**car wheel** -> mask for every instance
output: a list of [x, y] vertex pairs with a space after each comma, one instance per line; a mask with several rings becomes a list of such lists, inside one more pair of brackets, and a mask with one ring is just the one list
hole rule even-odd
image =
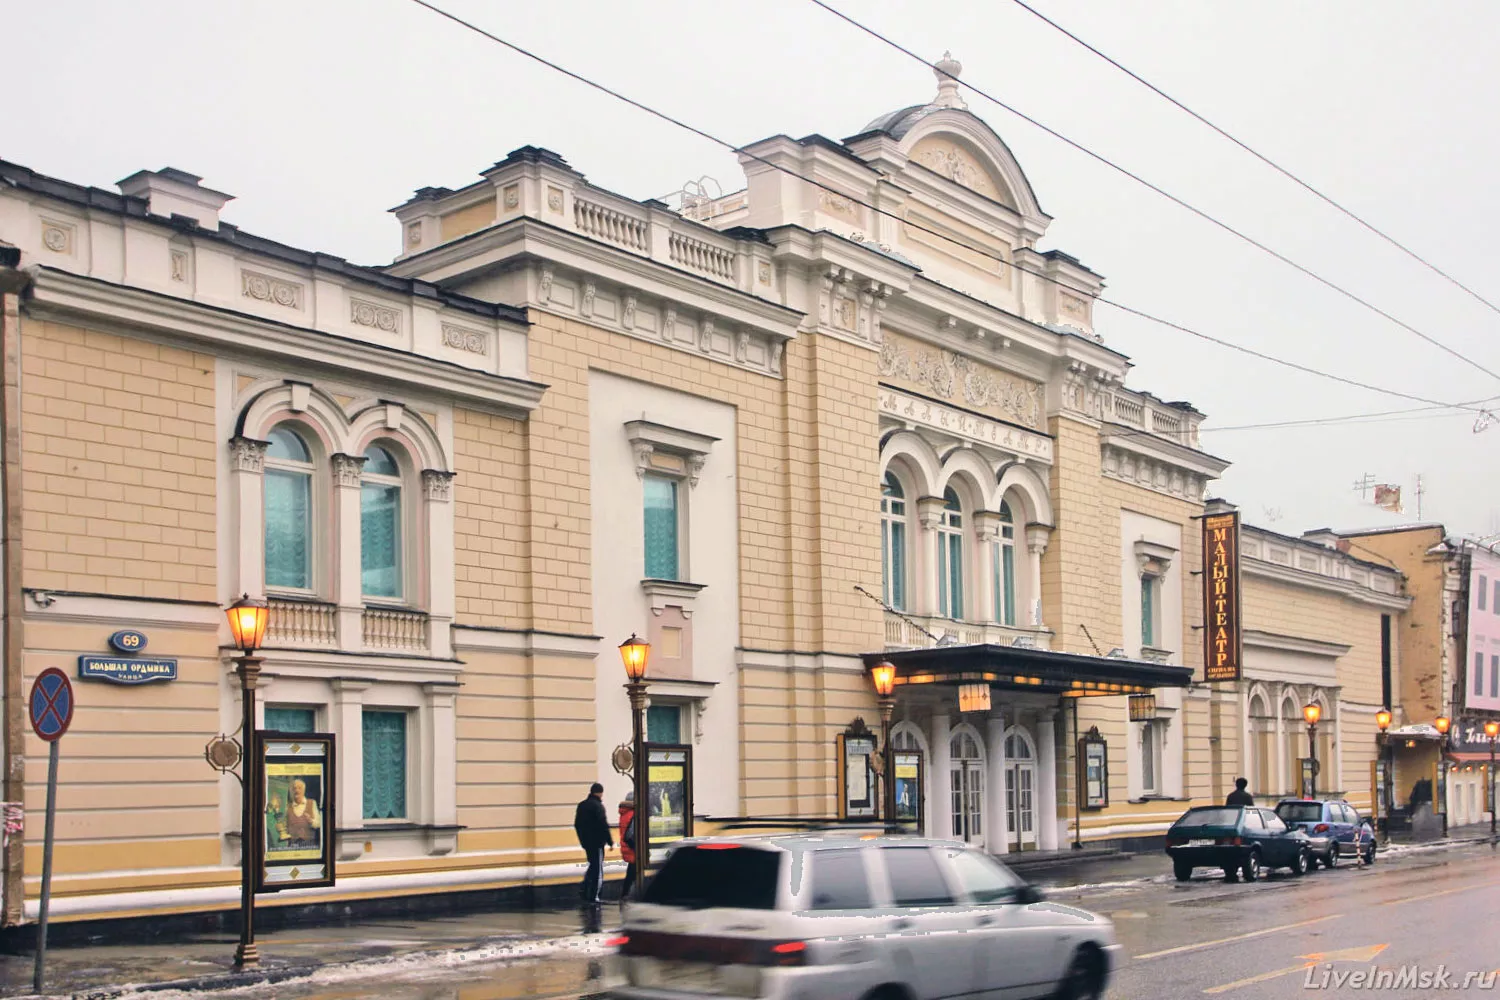
[[1303, 876], [1308, 872], [1310, 865], [1310, 858], [1307, 850], [1299, 850], [1293, 861], [1291, 868], [1292, 873], [1296, 876]]
[[1376, 851], [1373, 842], [1364, 855], [1364, 862], [1368, 865], [1372, 865], [1375, 863]]
[[1173, 869], [1177, 881], [1186, 881], [1190, 880], [1194, 869], [1194, 865], [1182, 860], [1174, 860]]
[[1339, 845], [1334, 844], [1330, 849], [1324, 860], [1324, 864], [1325, 868], [1330, 869], [1336, 868], [1340, 859], [1340, 850]]
[[1074, 955], [1054, 997], [1058, 1000], [1099, 1000], [1103, 995], [1104, 970], [1102, 956], [1094, 949], [1086, 946], [1078, 950]]
[[1241, 873], [1245, 882], [1255, 882], [1259, 878], [1261, 865], [1259, 852], [1253, 849], [1247, 856], [1242, 866]]

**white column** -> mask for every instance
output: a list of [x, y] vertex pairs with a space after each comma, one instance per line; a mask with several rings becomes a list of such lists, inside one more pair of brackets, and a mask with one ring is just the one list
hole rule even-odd
[[[1018, 608], [1018, 624], [1033, 625], [1042, 625], [1041, 614], [1042, 582], [1041, 561], [1048, 544], [1051, 528], [1041, 524], [1028, 524], [1026, 530], [1029, 576], [1029, 586], [1026, 596], [1026, 607], [1023, 611]], [[1035, 607], [1035, 618], [1031, 613]]]
[[363, 609], [361, 551], [361, 475], [365, 457], [339, 453], [332, 456], [332, 479], [334, 484], [335, 554], [333, 565], [333, 599], [337, 605], [337, 632], [339, 649], [358, 650], [363, 648]]
[[230, 440], [231, 481], [235, 506], [234, 527], [237, 542], [234, 591], [231, 600], [245, 593], [258, 597], [264, 595], [264, 498], [263, 465], [267, 442], [240, 437]]
[[947, 706], [940, 706], [933, 711], [930, 730], [931, 738], [931, 777], [932, 797], [929, 826], [930, 836], [941, 839], [953, 837], [951, 807], [950, 746], [951, 729]]
[[[331, 721], [338, 748], [337, 765], [338, 785], [336, 822], [339, 827], [353, 829], [363, 826], [363, 695], [373, 682], [360, 679], [337, 678], [333, 680], [334, 702]], [[341, 838], [336, 846], [341, 860], [356, 860], [363, 852], [363, 837], [356, 836], [346, 841]]]
[[434, 658], [444, 659], [452, 656], [451, 625], [456, 605], [455, 590], [453, 508], [451, 500], [453, 473], [436, 470], [423, 470], [422, 481], [426, 529], [425, 565], [430, 568], [425, 581], [427, 594], [426, 608], [429, 614], [429, 649]]
[[1056, 708], [1045, 708], [1039, 713], [1037, 725], [1037, 740], [1038, 744], [1039, 840], [1038, 846], [1040, 850], [1057, 850], [1059, 846], [1059, 826], [1057, 814], [1057, 772], [1055, 747], [1056, 737], [1055, 728]]
[[992, 854], [1004, 854], [1008, 852], [1008, 819], [1005, 795], [1007, 775], [1007, 764], [1005, 746], [1006, 717], [1003, 706], [995, 706], [991, 711], [987, 721], [986, 818], [986, 846]]
[[996, 543], [1000, 536], [1000, 524], [998, 512], [977, 511], [974, 516], [974, 533], [977, 549], [974, 561], [976, 571], [975, 602], [971, 618], [978, 621], [999, 621], [995, 612], [995, 582], [997, 567]]
[[942, 498], [924, 497], [916, 501], [918, 516], [917, 563], [914, 574], [912, 592], [916, 601], [915, 612], [921, 615], [937, 615], [939, 607], [938, 569], [939, 565], [938, 548], [940, 537], [937, 529], [943, 510]]
[[[458, 683], [434, 682], [422, 685], [426, 701], [428, 755], [431, 763], [425, 774], [427, 788], [424, 797], [424, 814], [434, 827], [453, 827], [457, 824], [456, 801], [456, 695], [459, 687]], [[456, 849], [457, 829], [433, 830], [429, 839], [429, 853], [437, 855], [451, 853]]]

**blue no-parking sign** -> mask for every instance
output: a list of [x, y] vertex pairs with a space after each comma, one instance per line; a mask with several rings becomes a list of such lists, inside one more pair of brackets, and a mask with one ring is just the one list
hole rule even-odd
[[33, 682], [28, 703], [31, 724], [36, 735], [44, 741], [53, 742], [65, 734], [71, 722], [74, 709], [74, 698], [70, 680], [65, 672], [54, 667], [42, 671]]

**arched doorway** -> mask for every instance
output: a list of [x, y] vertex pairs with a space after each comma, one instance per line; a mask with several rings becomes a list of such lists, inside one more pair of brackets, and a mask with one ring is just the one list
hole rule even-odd
[[978, 734], [972, 727], [965, 724], [955, 727], [950, 737], [950, 806], [953, 836], [970, 843], [983, 844], [984, 780], [984, 764], [982, 744]]
[[1036, 849], [1036, 752], [1030, 737], [1024, 730], [1012, 727], [1006, 734], [1006, 798], [1008, 849], [1014, 851]]
[[[929, 783], [928, 769], [927, 742], [919, 727], [908, 721], [902, 721], [894, 727], [891, 734], [891, 746], [893, 751], [915, 751], [920, 753], [921, 769], [918, 784], [921, 801], [917, 803], [918, 815], [917, 833], [925, 833], [929, 826], [933, 800], [933, 791]], [[911, 810], [912, 802], [898, 802], [898, 815]], [[908, 786], [898, 784], [898, 794]]]

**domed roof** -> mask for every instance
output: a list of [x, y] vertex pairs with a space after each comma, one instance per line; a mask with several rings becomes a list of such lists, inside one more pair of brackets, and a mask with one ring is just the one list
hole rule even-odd
[[933, 65], [938, 82], [938, 93], [932, 102], [924, 105], [914, 105], [885, 114], [873, 120], [862, 130], [861, 135], [876, 132], [888, 134], [899, 141], [921, 119], [935, 112], [949, 108], [966, 110], [967, 106], [959, 93], [958, 77], [962, 70], [962, 64], [952, 56], [951, 52], [945, 52], [942, 60]]

